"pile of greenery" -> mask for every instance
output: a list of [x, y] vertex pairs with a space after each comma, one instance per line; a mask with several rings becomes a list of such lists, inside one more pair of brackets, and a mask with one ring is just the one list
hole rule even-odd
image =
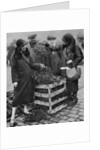
[[60, 82], [62, 77], [53, 75], [52, 71], [50, 70], [52, 69], [45, 67], [47, 68], [42, 68], [38, 70], [33, 72], [33, 78], [36, 82], [38, 84], [50, 84], [55, 82], [59, 83]]

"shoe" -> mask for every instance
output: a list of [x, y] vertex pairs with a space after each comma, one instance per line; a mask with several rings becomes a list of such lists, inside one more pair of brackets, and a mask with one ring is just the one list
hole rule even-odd
[[75, 94], [71, 97], [73, 97], [73, 102], [76, 103], [78, 102], [77, 94]]
[[72, 97], [71, 96], [67, 98], [67, 104], [69, 105], [72, 100]]
[[16, 122], [12, 122], [11, 124], [10, 122], [10, 127], [14, 127], [18, 124]]
[[75, 96], [74, 99], [73, 99], [69, 102], [69, 106], [73, 106], [77, 104], [78, 100], [77, 96], [76, 98]]

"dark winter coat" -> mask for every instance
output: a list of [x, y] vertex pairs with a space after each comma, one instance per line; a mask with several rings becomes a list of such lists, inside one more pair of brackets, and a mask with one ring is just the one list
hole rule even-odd
[[47, 52], [47, 56], [46, 54], [47, 61], [46, 62], [47, 64], [46, 65], [51, 68], [51, 69], [55, 76], [56, 75], [61, 75], [61, 70], [60, 69], [63, 65], [62, 66], [62, 61], [63, 57], [62, 59], [61, 47], [54, 48], [54, 49], [50, 47], [48, 47]]
[[[74, 61], [73, 62], [71, 67], [77, 67], [79, 64], [83, 59], [83, 53], [82, 53], [80, 48], [76, 45], [75, 46], [75, 42], [74, 44], [72, 43], [70, 44], [72, 44], [69, 51], [65, 44], [63, 47], [63, 55], [64, 57], [63, 62], [65, 63], [63, 63], [66, 67], [66, 61], [70, 60]], [[77, 93], [78, 89], [78, 80], [75, 80], [73, 81], [69, 79], [67, 79], [67, 90], [70, 94], [72, 92]]]
[[19, 105], [25, 104], [29, 104], [28, 103], [33, 101], [34, 85], [33, 78], [32, 80], [32, 75], [33, 69], [35, 69], [37, 68], [33, 65], [24, 60], [23, 57], [17, 58], [16, 59], [15, 55], [12, 56], [11, 67], [12, 83], [17, 82], [18, 82], [18, 86], [14, 89], [14, 96], [13, 107], [15, 107]]

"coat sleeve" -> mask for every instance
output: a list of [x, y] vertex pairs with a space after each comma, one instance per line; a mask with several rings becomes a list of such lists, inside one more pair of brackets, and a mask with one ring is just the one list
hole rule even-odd
[[76, 49], [75, 54], [75, 58], [73, 64], [76, 68], [77, 64], [78, 66], [79, 64], [83, 59], [83, 54], [80, 48], [77, 46]]
[[39, 64], [35, 64], [32, 59], [32, 57], [30, 57], [29, 60], [30, 63], [29, 64], [31, 69], [34, 70], [39, 70], [41, 68]]
[[18, 71], [17, 67], [18, 69], [17, 63], [14, 57], [14, 54], [11, 59], [11, 73], [12, 79], [12, 83], [20, 81], [19, 80]]

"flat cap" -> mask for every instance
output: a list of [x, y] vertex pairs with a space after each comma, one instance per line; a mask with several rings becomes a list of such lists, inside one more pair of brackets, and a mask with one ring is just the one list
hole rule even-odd
[[47, 40], [55, 40], [57, 38], [53, 36], [49, 36], [48, 35]]
[[33, 34], [29, 36], [28, 35], [28, 39], [31, 39], [29, 40], [34, 39], [35, 39], [37, 35], [38, 34]]
[[79, 32], [77, 36], [77, 39], [84, 39], [84, 33], [83, 32]]

